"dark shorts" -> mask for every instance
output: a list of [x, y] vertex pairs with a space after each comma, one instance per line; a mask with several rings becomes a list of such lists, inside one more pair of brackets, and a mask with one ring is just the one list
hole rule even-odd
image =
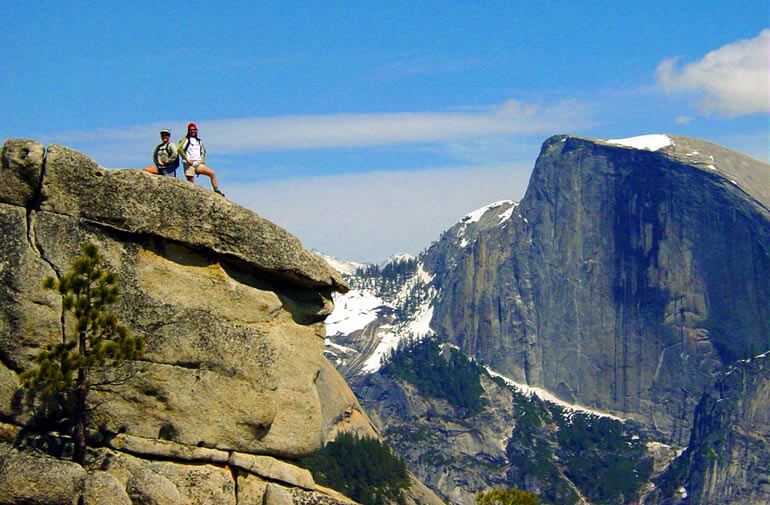
[[177, 166], [169, 166], [165, 167], [163, 166], [159, 166], [155, 168], [157, 168], [159, 175], [174, 177], [176, 177], [176, 174]]

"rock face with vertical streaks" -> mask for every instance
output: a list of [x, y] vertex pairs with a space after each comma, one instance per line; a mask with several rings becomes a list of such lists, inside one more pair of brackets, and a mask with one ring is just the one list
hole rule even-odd
[[687, 450], [673, 463], [658, 481], [653, 493], [647, 497], [645, 503], [676, 504], [682, 503], [715, 504], [770, 504], [770, 353], [765, 353], [730, 367], [720, 376], [713, 391], [704, 395], [696, 409], [692, 433]]
[[[425, 334], [424, 318], [430, 318], [430, 332], [520, 385], [537, 386], [569, 403], [622, 418], [625, 434], [640, 433], [654, 462], [650, 478], [654, 479], [690, 438], [691, 430], [703, 431], [704, 414], [693, 415], [704, 394], [717, 419], [733, 419], [716, 407], [728, 403], [713, 385], [725, 368], [770, 348], [770, 166], [725, 148], [692, 138], [658, 135], [611, 141], [559, 135], [544, 142], [526, 194], [521, 202], [500, 201], [468, 214], [395, 276], [366, 266], [348, 265], [345, 277], [353, 288], [349, 294], [337, 297], [326, 353], [351, 384], [384, 432], [423, 479], [453, 503], [472, 503], [472, 492], [503, 483], [537, 492], [548, 503], [571, 503], [564, 492], [544, 492], [541, 467], [503, 475], [488, 471], [483, 463], [494, 454], [496, 468], [513, 468], [515, 457], [533, 448], [514, 444], [517, 426], [508, 434], [498, 426], [511, 423], [503, 409], [507, 399], [490, 389], [488, 402], [471, 429], [512, 436], [507, 455], [499, 452], [500, 443], [473, 448], [468, 459], [467, 448], [414, 439], [415, 434], [460, 431], [451, 413], [437, 407], [422, 421], [415, 406], [434, 402], [377, 372], [379, 357], [411, 334]], [[681, 490], [719, 504], [719, 497], [763, 496], [768, 448], [762, 417], [750, 413], [767, 412], [766, 391], [759, 387], [749, 400], [730, 400], [741, 407], [729, 416], [743, 416], [739, 434], [726, 432], [726, 422], [711, 422], [711, 439], [722, 437], [725, 454], [712, 469], [694, 468], [681, 479]], [[569, 476], [584, 500], [597, 480], [588, 466]], [[541, 460], [563, 471], [564, 457]], [[756, 458], [744, 456], [752, 440]], [[632, 504], [639, 496], [632, 493], [623, 498]], [[750, 468], [742, 469], [739, 461], [752, 461]], [[731, 398], [740, 398], [735, 386]], [[701, 455], [691, 447], [687, 454]]]
[[525, 196], [511, 220], [481, 234], [445, 267], [441, 251], [426, 254], [439, 294], [431, 326], [439, 334], [445, 335], [467, 352], [514, 379], [548, 389], [563, 399], [634, 417], [675, 442], [686, 443], [694, 407], [718, 370], [736, 360], [770, 348], [770, 166], [701, 140], [671, 136], [654, 150], [593, 139], [557, 135], [544, 143]]

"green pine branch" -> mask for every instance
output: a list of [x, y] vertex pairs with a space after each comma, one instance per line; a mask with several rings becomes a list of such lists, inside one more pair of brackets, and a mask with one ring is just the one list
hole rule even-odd
[[82, 464], [85, 456], [86, 446], [85, 432], [88, 412], [88, 393], [98, 383], [92, 376], [91, 371], [100, 368], [118, 367], [127, 360], [136, 360], [144, 354], [145, 344], [141, 337], [131, 335], [110, 309], [119, 299], [118, 275], [109, 270], [103, 257], [95, 244], [87, 243], [82, 245], [82, 255], [73, 261], [69, 270], [59, 280], [49, 277], [44, 280], [43, 287], [58, 292], [62, 297], [63, 310], [72, 316], [75, 322], [73, 333], [66, 337], [65, 342], [48, 346], [35, 357], [35, 366], [21, 374], [22, 385], [33, 398], [39, 397], [42, 402], [59, 402], [64, 410], [73, 410], [73, 437], [75, 441], [75, 460]]

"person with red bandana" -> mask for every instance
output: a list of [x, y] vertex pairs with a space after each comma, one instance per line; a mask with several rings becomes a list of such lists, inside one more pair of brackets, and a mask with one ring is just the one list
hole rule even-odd
[[187, 129], [187, 133], [186, 137], [180, 140], [178, 144], [177, 151], [182, 158], [184, 171], [187, 181], [194, 183], [195, 176], [203, 174], [210, 178], [213, 191], [223, 196], [225, 194], [220, 190], [216, 174], [209, 166], [205, 165], [206, 154], [206, 150], [204, 145], [198, 136], [197, 124], [193, 123], [189, 123]]

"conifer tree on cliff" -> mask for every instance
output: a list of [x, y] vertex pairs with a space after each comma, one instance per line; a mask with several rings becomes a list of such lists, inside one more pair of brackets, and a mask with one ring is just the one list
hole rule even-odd
[[74, 461], [84, 464], [87, 446], [86, 433], [88, 417], [88, 395], [92, 388], [105, 383], [94, 379], [94, 373], [118, 366], [123, 362], [141, 357], [144, 350], [143, 338], [131, 336], [110, 309], [117, 302], [119, 295], [116, 274], [108, 270], [102, 256], [95, 245], [87, 243], [82, 245], [82, 256], [74, 260], [69, 271], [58, 280], [50, 277], [45, 279], [43, 287], [57, 291], [62, 295], [63, 309], [74, 316], [74, 332], [61, 343], [53, 345], [42, 351], [35, 358], [36, 366], [24, 372], [22, 378], [24, 387], [47, 400], [55, 400], [66, 405], [72, 413], [72, 435], [74, 443]]

